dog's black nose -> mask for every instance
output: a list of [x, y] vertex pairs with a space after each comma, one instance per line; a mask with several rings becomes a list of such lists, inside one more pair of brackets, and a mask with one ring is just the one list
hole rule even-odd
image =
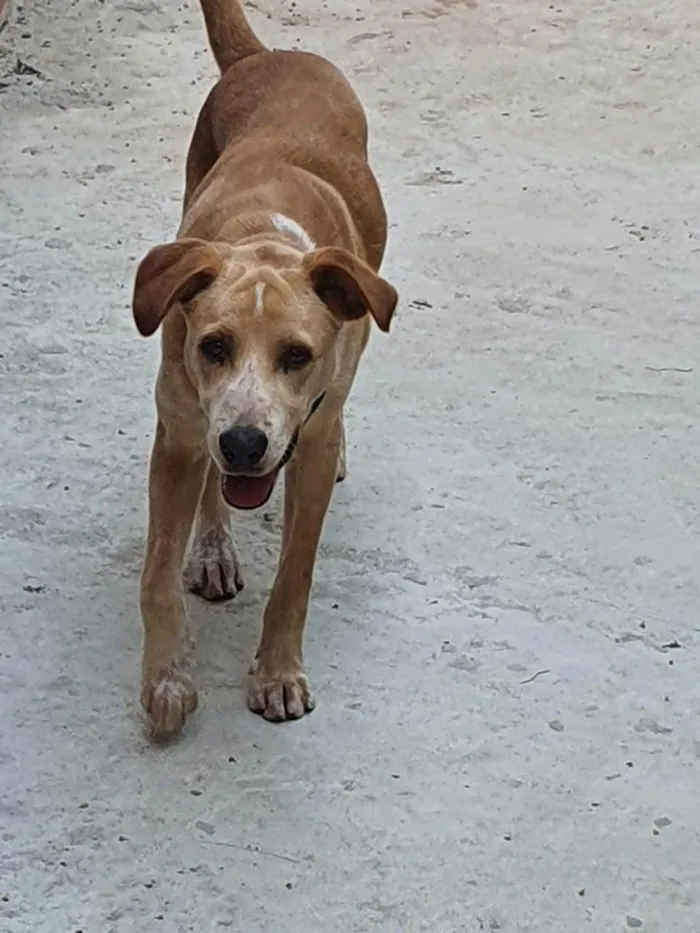
[[226, 465], [236, 472], [244, 472], [257, 469], [268, 447], [268, 439], [264, 432], [252, 426], [240, 426], [229, 429], [219, 435], [219, 446]]

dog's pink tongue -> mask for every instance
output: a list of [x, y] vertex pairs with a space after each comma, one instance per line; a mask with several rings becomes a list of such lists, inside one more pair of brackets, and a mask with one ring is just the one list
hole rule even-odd
[[222, 488], [224, 498], [228, 505], [236, 509], [247, 510], [257, 509], [265, 504], [270, 497], [274, 487], [277, 474], [275, 471], [267, 475], [258, 477], [236, 476], [227, 475], [223, 477]]

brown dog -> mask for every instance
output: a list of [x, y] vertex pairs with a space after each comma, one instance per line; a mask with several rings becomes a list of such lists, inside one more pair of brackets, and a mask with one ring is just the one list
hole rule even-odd
[[141, 608], [145, 632], [142, 701], [154, 734], [163, 738], [178, 733], [197, 704], [197, 691], [187, 671], [187, 632], [182, 576], [188, 541], [192, 538], [185, 578], [190, 588], [211, 601], [233, 597], [242, 585], [229, 526], [229, 508], [256, 509], [268, 500], [280, 471], [285, 467], [284, 527], [279, 567], [265, 611], [248, 697], [248, 707], [274, 721], [300, 717], [314, 705], [302, 664], [302, 640], [317, 549], [334, 482], [344, 474], [343, 407], [369, 334], [369, 315], [387, 332], [397, 301], [397, 291], [377, 274], [385, 248], [387, 224], [380, 192], [367, 160], [367, 125], [361, 105], [342, 74], [325, 59], [298, 51], [267, 51], [251, 30], [237, 0], [201, 0], [210, 42], [222, 75], [201, 109], [188, 154], [183, 218], [177, 240], [150, 250], [137, 270], [133, 300], [134, 319], [141, 335], [152, 335], [162, 323], [162, 361], [156, 388], [158, 420], [150, 468], [148, 541], [141, 583]]

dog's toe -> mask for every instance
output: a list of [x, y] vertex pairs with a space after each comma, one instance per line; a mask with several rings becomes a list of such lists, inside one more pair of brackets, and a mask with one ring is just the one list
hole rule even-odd
[[152, 737], [156, 740], [166, 740], [177, 736], [184, 726], [187, 716], [195, 710], [198, 704], [198, 695], [191, 677], [182, 671], [164, 671], [157, 674], [145, 676], [142, 688], [141, 701]]
[[184, 577], [188, 590], [212, 602], [232, 599], [244, 586], [236, 551], [228, 528], [212, 528], [195, 538], [187, 563]]
[[276, 722], [297, 719], [312, 711], [316, 705], [315, 700], [311, 693], [307, 677], [301, 671], [286, 673], [271, 674], [263, 668], [257, 667], [252, 676], [248, 693], [248, 706], [252, 711], [261, 715], [269, 721]]

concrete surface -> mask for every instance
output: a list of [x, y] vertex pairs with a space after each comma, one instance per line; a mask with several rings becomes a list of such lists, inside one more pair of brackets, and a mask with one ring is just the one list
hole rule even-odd
[[248, 586], [234, 607], [193, 604], [203, 707], [179, 745], [155, 750], [142, 738], [137, 707], [140, 628], [136, 610], [157, 343], [138, 340], [128, 312], [132, 274], [141, 253], [176, 230], [184, 155], [196, 111], [215, 73], [196, 6], [153, 0], [38, 0], [15, 10], [1, 65], [0, 390], [2, 502], [0, 684], [0, 929], [5, 933], [116, 933], [162, 931], [470, 933], [476, 931], [697, 933], [700, 928], [698, 569], [700, 556], [699, 281], [700, 10], [695, 2], [389, 0], [258, 2], [251, 14], [267, 40], [322, 51], [345, 67], [369, 107], [375, 157], [394, 223], [386, 273], [402, 290], [402, 307], [391, 338], [375, 337], [349, 411], [349, 479], [337, 492], [328, 520], [308, 631], [307, 656], [319, 709], [300, 724], [272, 727], [247, 712], [242, 687], [278, 545], [276, 512], [236, 520]]

